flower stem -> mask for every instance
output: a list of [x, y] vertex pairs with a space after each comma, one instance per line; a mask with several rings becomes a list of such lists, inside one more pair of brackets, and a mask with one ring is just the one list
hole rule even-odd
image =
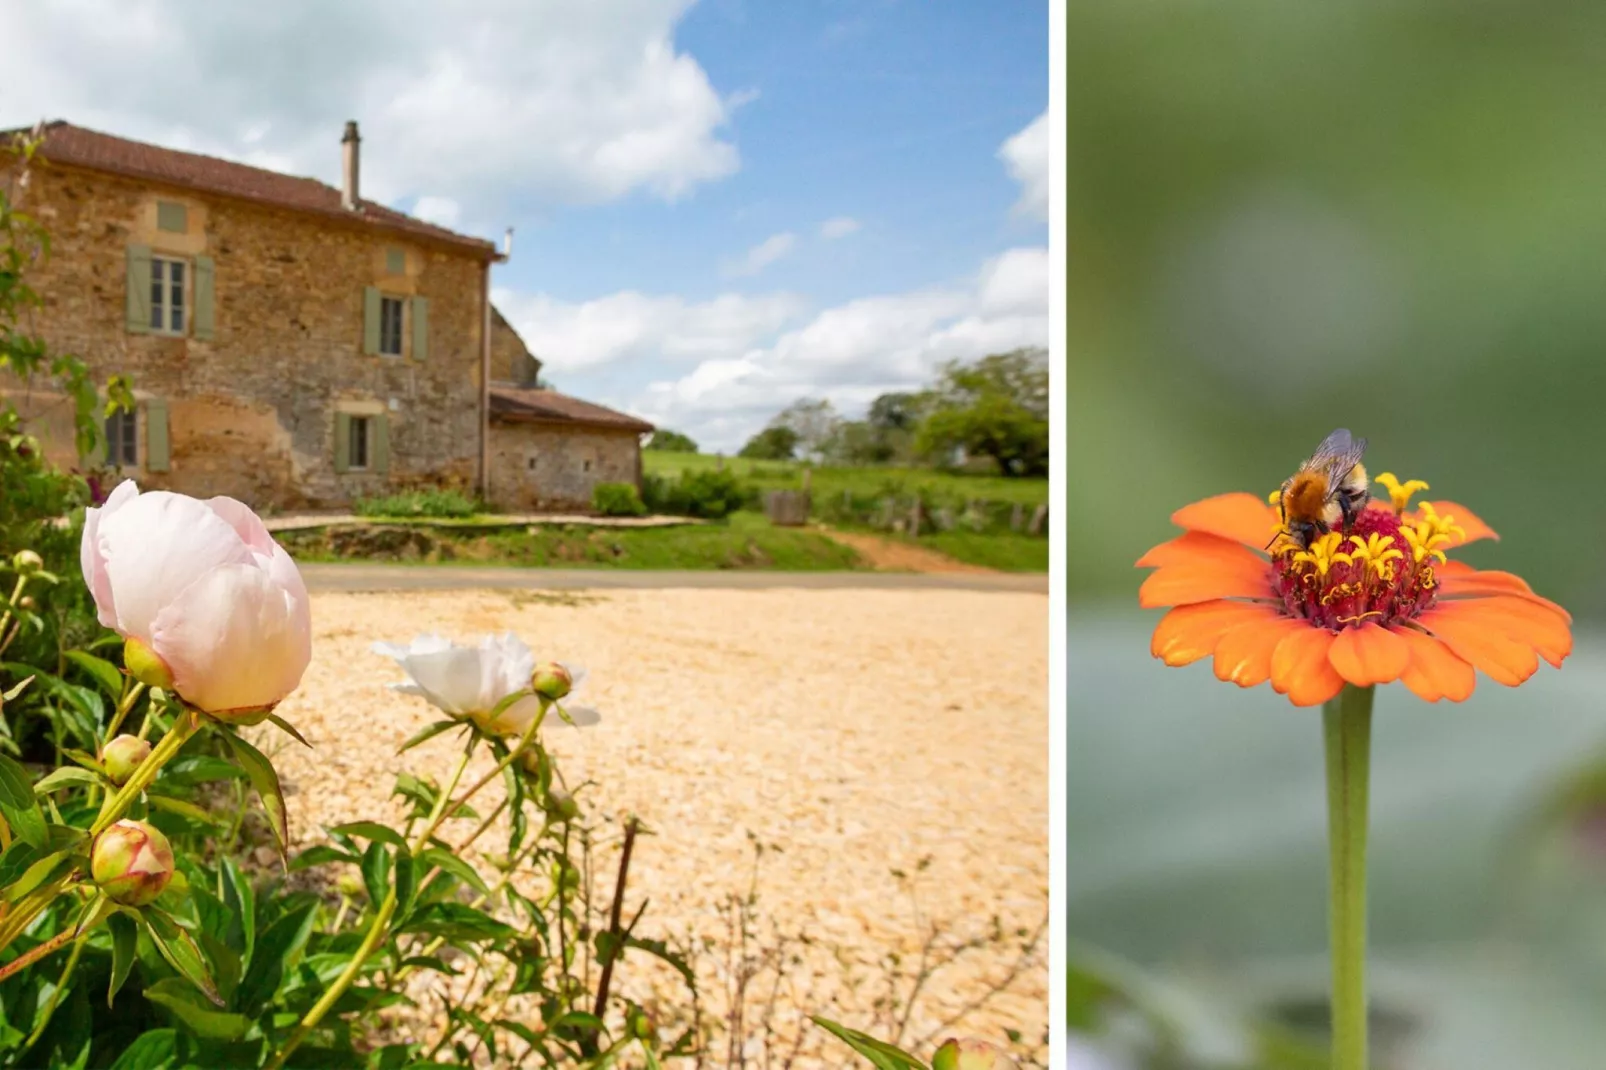
[[1374, 688], [1346, 685], [1339, 695], [1325, 704], [1323, 717], [1328, 799], [1330, 874], [1329, 936], [1332, 973], [1331, 1005], [1332, 1070], [1366, 1070], [1368, 1017], [1365, 981], [1366, 935], [1366, 857], [1370, 734]]
[[175, 756], [200, 725], [200, 716], [188, 709], [181, 709], [176, 715], [173, 726], [139, 765], [118, 793], [107, 801], [90, 831], [90, 836], [95, 836], [120, 819], [132, 804], [156, 777], [163, 765]]

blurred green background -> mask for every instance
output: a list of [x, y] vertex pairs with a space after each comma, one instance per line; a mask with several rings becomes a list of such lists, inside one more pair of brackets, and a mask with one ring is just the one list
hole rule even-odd
[[1588, 1070], [1606, 1065], [1606, 846], [1594, 831], [1606, 807], [1606, 487], [1597, 476], [1606, 444], [1606, 5], [1595, 3], [1353, 3], [1085, 0], [1069, 5], [1068, 83], [1070, 748], [1068, 774], [1073, 1016], [1117, 1068], [1319, 1068], [1325, 979], [1325, 823], [1319, 714], [1217, 682], [1206, 664], [1170, 671], [1148, 657], [1148, 633], [1160, 614], [1135, 611], [1138, 555], [1175, 533], [1167, 518], [1178, 506], [1223, 491], [1269, 492], [1335, 426], [1369, 438], [1368, 467], [1431, 482], [1432, 493], [1472, 507], [1504, 537], [1459, 555], [1475, 565], [1515, 570], [1577, 617], [1576, 655], [1515, 691], [1484, 680], [1467, 704], [1425, 706], [1396, 684], [1379, 693], [1374, 763], [1372, 917], [1379, 1068]]

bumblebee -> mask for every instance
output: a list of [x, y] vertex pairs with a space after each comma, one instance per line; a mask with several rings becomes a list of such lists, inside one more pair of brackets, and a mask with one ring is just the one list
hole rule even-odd
[[1368, 440], [1353, 439], [1349, 430], [1343, 428], [1333, 431], [1282, 485], [1279, 497], [1279, 506], [1283, 528], [1267, 547], [1286, 535], [1307, 551], [1316, 538], [1333, 530], [1348, 531], [1369, 499], [1369, 478], [1361, 460]]

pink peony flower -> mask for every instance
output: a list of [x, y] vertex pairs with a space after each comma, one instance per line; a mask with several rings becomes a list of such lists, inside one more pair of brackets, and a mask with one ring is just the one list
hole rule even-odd
[[231, 498], [198, 499], [163, 491], [141, 494], [132, 480], [115, 487], [102, 508], [87, 510], [81, 549], [82, 571], [97, 605], [99, 621], [127, 639], [125, 662], [138, 678], [170, 687], [189, 704], [223, 719], [257, 720], [298, 686], [312, 655], [308, 593], [294, 563], [247, 506]]

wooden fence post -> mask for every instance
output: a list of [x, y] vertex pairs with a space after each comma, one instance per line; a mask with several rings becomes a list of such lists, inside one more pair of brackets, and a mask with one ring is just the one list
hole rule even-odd
[[955, 525], [954, 515], [951, 508], [944, 506], [938, 511], [936, 519], [938, 528], [943, 531], [951, 531]]
[[912, 537], [919, 537], [921, 530], [921, 503], [920, 499], [917, 495], [913, 500], [910, 513], [910, 525], [909, 530]]
[[1043, 524], [1047, 517], [1048, 507], [1047, 503], [1041, 503], [1037, 507], [1032, 516], [1028, 530], [1029, 534], [1035, 536], [1041, 533]]
[[811, 486], [812, 468], [804, 468], [802, 475], [802, 482], [801, 489], [804, 494], [809, 494], [811, 490]]
[[1022, 503], [1016, 502], [1012, 505], [1010, 523], [1011, 532], [1019, 532], [1022, 528], [1024, 521], [1024, 511]]

